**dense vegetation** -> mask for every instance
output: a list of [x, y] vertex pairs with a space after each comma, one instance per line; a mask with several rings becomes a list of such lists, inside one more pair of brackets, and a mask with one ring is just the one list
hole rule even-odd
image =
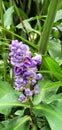
[[62, 130], [62, 0], [0, 0], [0, 130], [58, 130]]

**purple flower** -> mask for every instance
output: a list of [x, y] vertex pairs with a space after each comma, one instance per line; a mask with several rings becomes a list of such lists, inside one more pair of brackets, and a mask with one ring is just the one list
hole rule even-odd
[[24, 102], [26, 102], [26, 97], [23, 93], [19, 98], [19, 101]]
[[18, 77], [20, 78], [16, 78], [15, 81], [16, 84], [20, 84], [24, 82], [22, 81], [24, 81], [22, 77]]
[[[15, 79], [15, 82], [16, 88], [14, 89], [18, 90], [23, 90], [25, 86], [27, 85], [27, 81], [25, 80], [21, 77], [22, 78], [18, 77]], [[22, 88], [23, 88], [23, 89], [22, 89]]]
[[32, 79], [32, 85], [35, 85], [36, 84], [36, 80], [34, 79]]
[[30, 89], [28, 88], [26, 88], [25, 91], [26, 96], [32, 96], [32, 93]]
[[31, 80], [36, 79], [36, 72], [31, 69], [32, 70], [29, 70], [25, 72], [24, 71], [23, 77], [27, 78], [25, 79], [30, 79]]
[[23, 70], [23, 68], [17, 67], [15, 65], [14, 69], [14, 73], [17, 75], [18, 75], [22, 74]]
[[35, 53], [36, 55], [36, 56], [32, 58], [38, 66], [39, 65], [40, 65], [42, 61], [42, 59], [41, 55]]
[[14, 67], [15, 81], [14, 81], [16, 88], [15, 86], [15, 90], [22, 92], [22, 94], [19, 99], [21, 102], [25, 102], [27, 98], [28, 95], [28, 97], [31, 96], [31, 98], [33, 94], [39, 94], [38, 88], [40, 87], [37, 85], [38, 80], [41, 80], [42, 78], [42, 76], [39, 72], [37, 75], [38, 66], [36, 65], [40, 65], [42, 61], [42, 59], [41, 55], [37, 54], [36, 53], [34, 57], [33, 58], [31, 52], [28, 45], [24, 44], [22, 43], [24, 42], [20, 42], [17, 40], [13, 40], [11, 45], [10, 46], [11, 51], [9, 55], [11, 58], [11, 63]]
[[39, 94], [39, 90], [37, 89], [39, 89], [39, 85], [37, 83], [34, 87], [34, 94]]
[[42, 74], [38, 73], [36, 76], [36, 78], [37, 80], [41, 80], [42, 78]]
[[32, 58], [28, 57], [25, 57], [23, 61], [25, 67], [31, 67], [32, 65]]

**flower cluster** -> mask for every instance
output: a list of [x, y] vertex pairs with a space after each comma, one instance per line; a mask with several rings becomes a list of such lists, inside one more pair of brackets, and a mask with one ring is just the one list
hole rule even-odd
[[38, 65], [40, 65], [42, 61], [42, 59], [41, 55], [35, 53], [35, 55], [33, 58], [31, 52], [28, 46], [28, 45], [22, 43], [24, 42], [18, 42], [18, 40], [13, 40], [11, 45], [10, 46], [11, 51], [9, 55], [11, 58], [11, 63], [14, 67], [15, 80], [14, 82], [16, 87], [14, 88], [18, 91], [21, 91], [22, 93], [19, 98], [20, 101], [22, 102], [26, 102], [26, 101], [30, 96], [31, 98], [34, 94], [38, 94], [40, 92], [38, 91], [39, 85], [37, 83], [37, 81], [42, 79], [42, 75], [39, 73], [37, 73], [38, 67]]

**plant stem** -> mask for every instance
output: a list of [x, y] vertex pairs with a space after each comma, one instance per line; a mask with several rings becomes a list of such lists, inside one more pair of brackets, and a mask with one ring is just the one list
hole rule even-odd
[[[11, 29], [14, 33], [14, 27], [13, 29], [14, 24], [13, 19], [13, 13], [12, 16], [12, 20]], [[9, 0], [10, 4], [10, 7], [13, 6], [13, 0]], [[14, 35], [12, 35], [12, 39], [14, 39]]]
[[60, 0], [51, 0], [48, 11], [47, 17], [45, 22], [42, 36], [40, 37], [39, 44], [39, 52], [43, 54], [46, 52], [48, 43], [49, 36], [51, 31], [54, 20], [56, 14], [58, 2]]
[[3, 11], [2, 4], [2, 0], [0, 0], [0, 13], [1, 25], [3, 25]]

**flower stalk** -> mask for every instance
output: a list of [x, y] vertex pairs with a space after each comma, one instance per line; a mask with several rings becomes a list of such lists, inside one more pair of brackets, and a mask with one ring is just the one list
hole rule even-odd
[[42, 36], [40, 37], [39, 44], [39, 52], [43, 54], [45, 54], [45, 53], [47, 49], [48, 41], [51, 31], [53, 24], [56, 13], [57, 9], [58, 3], [59, 0], [51, 0], [48, 11], [47, 17], [45, 22]]

